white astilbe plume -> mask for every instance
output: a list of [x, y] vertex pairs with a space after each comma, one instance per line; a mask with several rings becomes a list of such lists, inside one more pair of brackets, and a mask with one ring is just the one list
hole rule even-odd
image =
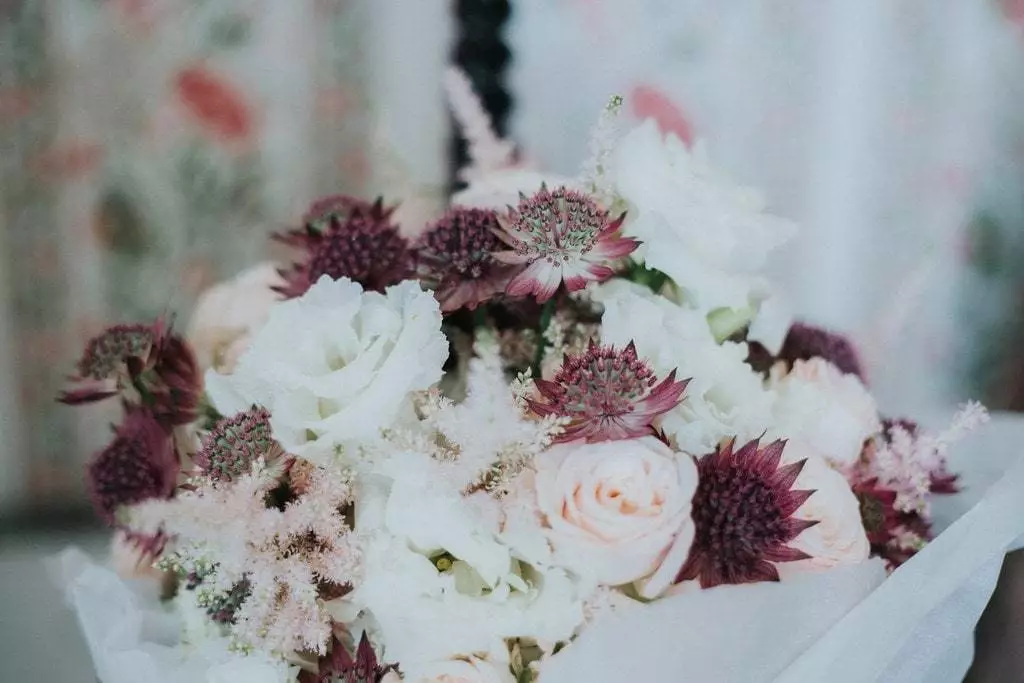
[[138, 528], [160, 529], [176, 538], [172, 554], [164, 565], [181, 572], [202, 576], [201, 590], [211, 595], [224, 594], [245, 580], [251, 591], [237, 610], [231, 632], [239, 647], [271, 651], [284, 655], [300, 649], [324, 654], [331, 635], [330, 620], [319, 601], [318, 590], [321, 585], [348, 586], [357, 579], [360, 567], [360, 550], [340, 510], [350, 501], [351, 475], [346, 471], [313, 467], [304, 493], [281, 509], [267, 506], [266, 498], [279, 481], [259, 460], [250, 471], [230, 484], [202, 483], [194, 491], [182, 491], [174, 500], [146, 502], [134, 508], [130, 524]]
[[424, 419], [424, 424], [436, 434], [432, 442], [446, 445], [454, 465], [453, 473], [465, 488], [481, 488], [500, 495], [514, 476], [529, 464], [533, 457], [545, 449], [562, 429], [562, 421], [558, 418], [537, 420], [526, 417], [517, 406], [516, 397], [505, 380], [502, 360], [497, 342], [493, 335], [480, 334], [474, 348], [475, 356], [469, 363], [467, 382], [467, 396], [463, 403], [442, 405]]
[[588, 156], [581, 168], [580, 176], [583, 186], [604, 200], [612, 195], [612, 189], [605, 178], [604, 172], [609, 158], [619, 138], [620, 132], [619, 117], [624, 100], [621, 95], [614, 95], [610, 99], [591, 131], [588, 143]]
[[973, 400], [959, 409], [948, 428], [936, 434], [931, 434], [922, 431], [915, 435], [897, 423], [889, 429], [889, 442], [880, 444], [876, 451], [866, 464], [866, 472], [860, 476], [865, 479], [877, 478], [880, 485], [896, 492], [895, 508], [902, 511], [919, 513], [927, 520], [931, 514], [928, 495], [931, 491], [934, 477], [946, 474], [946, 462], [949, 449], [953, 444], [989, 420], [989, 416], [984, 406]]
[[468, 181], [491, 172], [513, 166], [514, 144], [502, 139], [495, 133], [491, 119], [473, 88], [469, 79], [463, 71], [455, 67], [448, 67], [444, 77], [444, 83], [452, 112], [468, 145], [469, 165], [459, 171], [460, 180]]

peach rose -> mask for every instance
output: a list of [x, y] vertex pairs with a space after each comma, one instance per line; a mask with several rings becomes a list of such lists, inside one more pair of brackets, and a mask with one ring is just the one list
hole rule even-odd
[[213, 369], [222, 374], [231, 374], [238, 359], [248, 347], [252, 335], [266, 323], [269, 309], [282, 298], [271, 287], [284, 284], [274, 263], [265, 262], [242, 272], [234, 278], [211, 287], [200, 297], [193, 312], [187, 336], [194, 349], [200, 365], [204, 370]]
[[405, 680], [410, 683], [514, 683], [515, 679], [506, 664], [495, 664], [476, 657], [470, 657], [466, 659], [459, 659], [430, 663], [405, 676]]
[[556, 563], [605, 585], [621, 585], [643, 578], [657, 567], [669, 547], [678, 536], [693, 536], [694, 530], [690, 515], [690, 504], [697, 485], [697, 469], [691, 458], [675, 452], [653, 436], [636, 439], [589, 444], [579, 441], [554, 446], [537, 458], [536, 491], [538, 508], [545, 518], [547, 537], [552, 546]]
[[806, 462], [793, 488], [815, 491], [795, 513], [795, 517], [808, 520], [817, 520], [818, 524], [803, 531], [789, 545], [811, 555], [809, 559], [776, 565], [782, 575], [792, 572], [827, 569], [840, 565], [861, 563], [869, 558], [870, 546], [862, 520], [859, 503], [845, 477], [819, 456], [802, 450], [799, 445], [791, 442], [784, 453], [784, 459], [789, 463], [806, 457]]
[[805, 361], [797, 360], [787, 374], [780, 364], [772, 369], [770, 386], [778, 393], [775, 408], [775, 429], [793, 442], [801, 442], [814, 452], [839, 465], [850, 465], [859, 458], [864, 442], [881, 428], [876, 402], [855, 374], [845, 374], [832, 364], [818, 357]]

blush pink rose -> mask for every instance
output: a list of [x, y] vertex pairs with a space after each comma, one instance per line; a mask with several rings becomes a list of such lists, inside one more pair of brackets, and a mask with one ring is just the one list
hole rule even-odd
[[841, 473], [828, 465], [824, 458], [803, 449], [798, 442], [789, 442], [783, 456], [786, 461], [791, 462], [806, 458], [806, 462], [793, 488], [815, 491], [793, 516], [798, 518], [818, 521], [816, 525], [805, 530], [788, 544], [812, 556], [808, 559], [776, 565], [783, 577], [791, 573], [829, 569], [838, 565], [856, 564], [866, 561], [870, 554], [870, 544], [863, 524], [859, 502], [846, 479]]
[[679, 536], [693, 536], [694, 530], [690, 514], [691, 500], [697, 486], [697, 469], [691, 458], [676, 452], [654, 437], [589, 444], [579, 441], [554, 446], [537, 458], [535, 483], [538, 509], [544, 517], [547, 537], [553, 549], [555, 563], [602, 585], [622, 585], [644, 578], [657, 567], [670, 546]]
[[265, 324], [271, 307], [282, 298], [271, 288], [285, 284], [273, 263], [265, 262], [242, 272], [234, 278], [211, 287], [200, 297], [194, 310], [187, 335], [202, 369], [213, 369], [222, 374], [231, 374], [239, 358], [248, 347], [252, 336]]

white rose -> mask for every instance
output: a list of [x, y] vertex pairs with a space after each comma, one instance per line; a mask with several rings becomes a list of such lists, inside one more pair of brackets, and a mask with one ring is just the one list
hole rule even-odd
[[662, 417], [660, 426], [680, 450], [698, 454], [710, 452], [723, 438], [737, 437], [741, 442], [759, 436], [772, 422], [772, 393], [765, 388], [762, 378], [745, 362], [748, 352], [746, 344], [729, 342], [717, 344], [704, 315], [698, 311], [680, 306], [640, 288], [617, 286], [597, 289], [594, 298], [604, 305], [602, 320], [602, 343], [622, 346], [633, 340], [640, 357], [646, 360], [660, 378], [675, 369], [679, 379], [690, 379], [682, 403]]
[[239, 358], [249, 346], [251, 336], [265, 324], [271, 307], [280, 301], [282, 297], [271, 288], [284, 284], [275, 264], [266, 262], [244, 271], [235, 277], [210, 288], [201, 295], [192, 313], [187, 338], [194, 349], [201, 368], [206, 369], [212, 368], [222, 373], [231, 374]]
[[388, 288], [385, 294], [362, 291], [361, 286], [345, 278], [335, 281], [325, 275], [302, 296], [273, 307], [266, 325], [255, 335], [248, 351], [241, 357], [234, 373], [228, 377], [212, 371], [206, 374], [207, 389], [216, 407], [224, 414], [233, 414], [255, 403], [266, 407], [272, 415], [271, 424], [276, 438], [288, 451], [314, 462], [324, 462], [345, 445], [378, 437], [381, 429], [391, 426], [400, 414], [408, 410], [410, 393], [428, 388], [440, 378], [449, 347], [441, 328], [441, 316], [436, 299], [411, 280]]
[[624, 228], [627, 235], [639, 238], [645, 244], [633, 255], [651, 267], [663, 271], [687, 292], [689, 300], [705, 313], [718, 308], [742, 309], [750, 304], [751, 295], [763, 289], [763, 280], [754, 274], [763, 266], [768, 252], [788, 239], [796, 231], [793, 223], [764, 214], [764, 202], [759, 192], [734, 185], [708, 163], [703, 147], [698, 144], [692, 152], [674, 135], [662, 136], [653, 120], [648, 120], [624, 136], [610, 155], [607, 175], [616, 192], [628, 205], [627, 221]]
[[580, 189], [579, 182], [570, 178], [540, 173], [522, 168], [513, 168], [489, 173], [475, 179], [464, 189], [454, 194], [451, 200], [452, 204], [503, 211], [509, 206], [515, 207], [519, 202], [521, 193], [529, 196], [540, 190], [542, 184], [546, 184], [549, 189], [565, 186], [572, 189]]
[[797, 480], [792, 488], [796, 490], [811, 490], [815, 491], [793, 516], [801, 519], [817, 520], [818, 524], [804, 531], [788, 544], [810, 555], [810, 559], [777, 564], [781, 576], [808, 570], [821, 570], [845, 564], [855, 564], [868, 560], [870, 553], [870, 545], [863, 524], [858, 500], [843, 475], [829, 466], [821, 457], [794, 447], [790, 442], [784, 452], [784, 461], [791, 462], [806, 458], [805, 464]]
[[820, 358], [796, 361], [787, 374], [780, 364], [772, 369], [771, 385], [777, 394], [774, 430], [795, 443], [795, 447], [807, 449], [840, 466], [854, 463], [860, 456], [864, 442], [879, 431], [881, 426], [875, 401], [856, 375], [845, 374], [832, 364]]
[[463, 659], [458, 659], [436, 662], [425, 665], [405, 676], [406, 683], [514, 683], [515, 679], [506, 663], [494, 663], [474, 657]]
[[538, 508], [545, 517], [548, 536], [554, 550], [556, 562], [577, 573], [605, 585], [622, 585], [639, 579], [654, 571], [676, 536], [694, 534], [689, 505], [697, 484], [697, 469], [690, 458], [674, 452], [653, 436], [636, 439], [590, 444], [578, 442], [556, 445], [537, 458], [536, 491]]

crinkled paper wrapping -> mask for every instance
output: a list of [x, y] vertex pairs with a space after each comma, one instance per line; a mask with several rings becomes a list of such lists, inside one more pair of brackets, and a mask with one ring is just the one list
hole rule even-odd
[[[1014, 448], [1024, 434], [1024, 420], [996, 419], [954, 456], [952, 469], [963, 473], [964, 492], [936, 507], [936, 521], [953, 523], [923, 551], [886, 579], [880, 563], [875, 561], [769, 585], [733, 586], [675, 596], [624, 614], [606, 617], [585, 632], [572, 646], [544, 663], [541, 683], [620, 683], [625, 680], [647, 683], [690, 681], [805, 683], [809, 681], [848, 682], [952, 683], [962, 680], [973, 655], [973, 630], [993, 591], [1005, 552], [1024, 545], [1024, 465]], [[223, 648], [176, 647], [175, 619], [155, 601], [71, 549], [53, 563], [80, 622], [102, 683], [208, 681], [212, 683], [284, 681], [269, 663], [225, 655]]]

